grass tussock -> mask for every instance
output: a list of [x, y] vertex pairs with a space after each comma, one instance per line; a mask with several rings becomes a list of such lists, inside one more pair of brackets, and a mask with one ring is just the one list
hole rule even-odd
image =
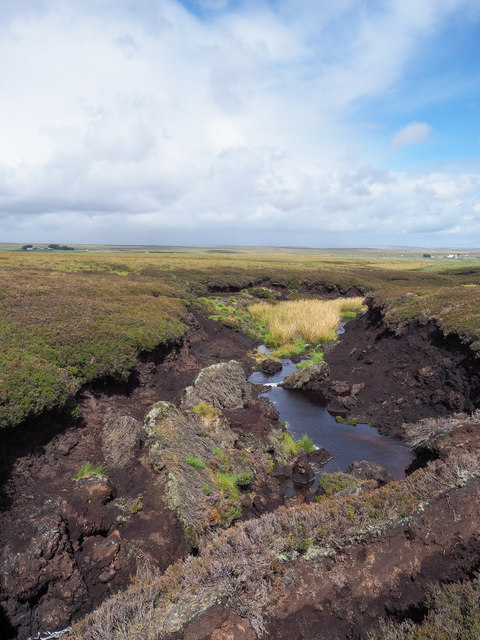
[[310, 299], [280, 302], [275, 304], [257, 303], [249, 306], [250, 313], [268, 326], [267, 342], [273, 346], [292, 344], [299, 340], [309, 344], [321, 344], [336, 338], [338, 325], [344, 315], [359, 311], [363, 304], [363, 298], [359, 297], [352, 298], [340, 298], [333, 300], [322, 300]]
[[103, 464], [99, 464], [95, 465], [90, 462], [86, 462], [76, 473], [73, 478], [74, 481], [78, 481], [81, 479], [87, 478], [95, 476], [99, 476], [103, 478], [107, 478], [107, 474], [105, 466]]
[[298, 455], [302, 453], [310, 453], [316, 450], [317, 448], [311, 439], [305, 433], [298, 441], [287, 431], [280, 434], [277, 438], [283, 452], [287, 458]]

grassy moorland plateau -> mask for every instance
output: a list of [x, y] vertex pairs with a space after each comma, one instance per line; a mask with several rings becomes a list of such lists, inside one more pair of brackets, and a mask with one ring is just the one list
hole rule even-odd
[[[451, 259], [448, 252], [231, 248], [83, 247], [77, 251], [24, 251], [12, 244], [0, 250], [0, 458], [0, 637], [25, 640], [41, 632], [72, 628], [62, 637], [78, 640], [130, 639], [135, 640], [367, 638], [371, 639], [476, 638], [480, 635], [480, 495], [480, 252], [470, 252]], [[375, 464], [324, 474], [312, 484], [314, 472], [330, 458], [307, 437], [295, 440], [280, 419], [274, 406], [259, 395], [266, 389], [246, 381], [252, 371], [274, 372], [288, 356], [299, 368], [282, 383], [289, 393], [318, 398], [342, 427], [368, 423], [411, 447], [415, 457], [405, 476], [396, 480]], [[339, 320], [346, 322], [344, 334], [336, 336]], [[264, 342], [269, 353], [255, 349]]]

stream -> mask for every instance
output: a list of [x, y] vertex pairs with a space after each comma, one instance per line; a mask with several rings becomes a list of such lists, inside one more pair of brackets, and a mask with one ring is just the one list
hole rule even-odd
[[[371, 425], [359, 423], [355, 426], [335, 422], [335, 418], [326, 410], [326, 403], [319, 398], [317, 394], [309, 392], [288, 390], [277, 386], [285, 377], [297, 371], [296, 365], [288, 358], [282, 358], [282, 369], [269, 377], [260, 371], [255, 372], [248, 378], [251, 383], [266, 385], [271, 388], [261, 395], [269, 399], [279, 413], [279, 421], [288, 423], [288, 430], [297, 440], [306, 433], [318, 448], [324, 447], [334, 458], [317, 470], [313, 488], [315, 489], [323, 472], [344, 472], [351, 463], [358, 460], [372, 461], [383, 466], [397, 480], [405, 478], [405, 470], [415, 457], [410, 450], [398, 440], [382, 435]], [[293, 495], [293, 489], [287, 486], [287, 496]], [[267, 352], [263, 346], [260, 351]]]

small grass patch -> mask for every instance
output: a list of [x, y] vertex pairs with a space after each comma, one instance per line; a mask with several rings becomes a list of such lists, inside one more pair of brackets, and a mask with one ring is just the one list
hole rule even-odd
[[103, 478], [107, 478], [108, 476], [104, 464], [99, 464], [95, 465], [90, 462], [86, 462], [77, 472], [73, 477], [73, 481], [77, 481], [81, 479], [90, 477], [95, 476], [99, 476]]
[[185, 458], [186, 462], [196, 470], [203, 470], [206, 466], [203, 460], [191, 454], [189, 454], [185, 456]]
[[212, 422], [215, 418], [221, 414], [220, 410], [215, 409], [213, 406], [205, 402], [200, 402], [192, 408], [193, 413], [194, 413], [208, 423]]
[[302, 369], [307, 367], [313, 364], [319, 363], [324, 361], [323, 351], [318, 351], [316, 350], [310, 354], [310, 356], [308, 360], [299, 363], [298, 362], [296, 366], [298, 369]]
[[298, 441], [288, 432], [282, 432], [278, 438], [284, 452], [287, 457], [295, 456], [302, 452], [309, 453], [317, 449], [317, 448], [311, 439], [305, 433]]

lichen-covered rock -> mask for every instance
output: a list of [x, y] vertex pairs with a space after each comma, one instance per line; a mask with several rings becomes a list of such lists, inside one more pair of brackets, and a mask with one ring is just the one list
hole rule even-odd
[[217, 412], [181, 410], [166, 401], [155, 404], [145, 418], [144, 428], [148, 435], [146, 445], [152, 467], [160, 476], [164, 486], [164, 496], [169, 507], [175, 511], [183, 525], [188, 539], [194, 545], [198, 545], [203, 535], [212, 527], [219, 525], [228, 526], [243, 514], [240, 499], [242, 491], [246, 491], [253, 477], [257, 462], [251, 453], [234, 448], [238, 437], [231, 428], [227, 420]]
[[112, 467], [123, 468], [133, 459], [138, 448], [140, 440], [139, 436], [142, 428], [141, 424], [131, 416], [117, 414], [112, 412], [106, 416], [105, 423], [103, 430], [103, 446], [104, 458], [107, 464]]
[[234, 410], [244, 408], [250, 395], [250, 387], [243, 369], [238, 362], [232, 360], [228, 362], [215, 364], [203, 369], [198, 375], [192, 386], [187, 387], [182, 402], [182, 408], [192, 408], [200, 403], [205, 402], [218, 409], [229, 409]]
[[383, 486], [389, 482], [393, 481], [393, 478], [384, 467], [374, 462], [362, 460], [360, 461], [356, 461], [349, 465], [346, 472], [359, 479], [366, 480], [375, 480], [379, 486]]
[[321, 391], [325, 382], [329, 377], [329, 368], [326, 362], [318, 362], [320, 363], [315, 363], [291, 375], [286, 377], [280, 385], [281, 386], [287, 389], [313, 391]]

